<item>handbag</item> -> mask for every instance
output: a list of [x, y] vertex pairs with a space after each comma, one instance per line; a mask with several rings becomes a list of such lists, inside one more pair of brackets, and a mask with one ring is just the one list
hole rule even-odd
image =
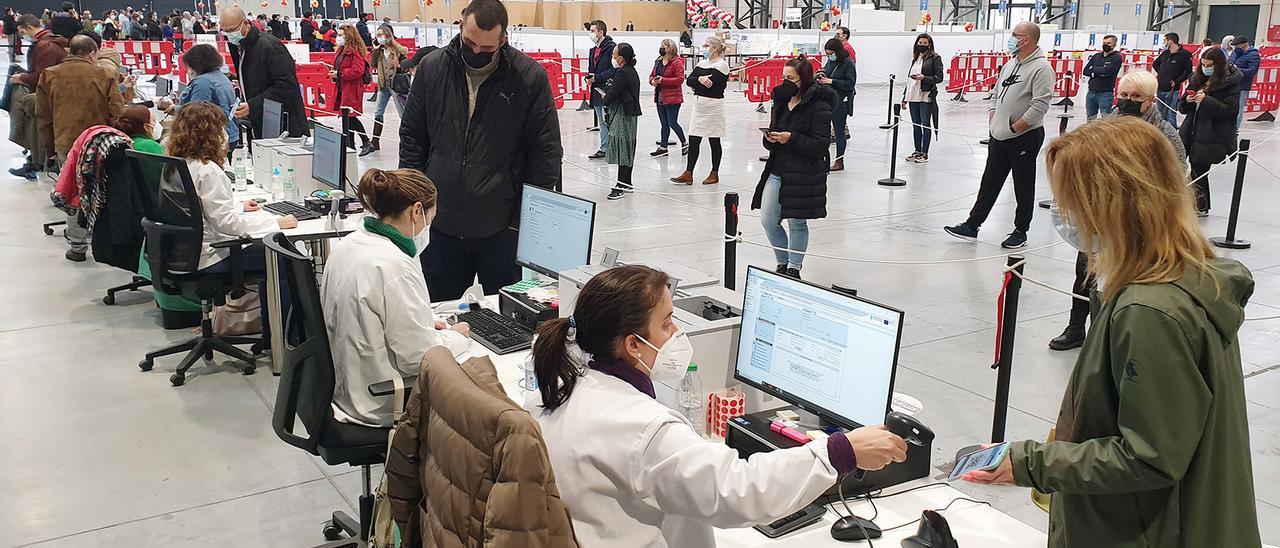
[[398, 94], [404, 95], [409, 93], [411, 84], [410, 79], [407, 72], [403, 71], [398, 71], [392, 76], [391, 87], [392, 91]]
[[228, 297], [225, 305], [214, 307], [211, 313], [214, 334], [222, 336], [243, 335], [261, 333], [261, 303], [257, 292], [248, 291], [239, 298]]

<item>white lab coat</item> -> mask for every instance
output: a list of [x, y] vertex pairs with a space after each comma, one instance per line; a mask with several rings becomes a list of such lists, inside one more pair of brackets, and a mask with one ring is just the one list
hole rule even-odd
[[245, 214], [243, 203], [235, 200], [232, 194], [232, 184], [223, 169], [215, 163], [189, 159], [186, 162], [201, 203], [203, 219], [203, 247], [197, 268], [203, 269], [230, 257], [230, 248], [213, 249], [211, 244], [252, 235], [262, 235], [280, 229], [275, 215]]
[[436, 330], [433, 310], [419, 259], [409, 256], [386, 237], [369, 232], [361, 227], [334, 244], [322, 276], [322, 306], [335, 367], [334, 413], [337, 419], [344, 422], [379, 427], [392, 426], [392, 396], [374, 397], [367, 392], [370, 384], [419, 373], [423, 356], [430, 347], [445, 346], [457, 357], [468, 349], [470, 340], [454, 330]]
[[836, 482], [837, 472], [828, 459], [825, 443], [811, 443], [802, 447], [753, 455], [745, 461], [729, 446], [701, 438], [684, 416], [654, 400], [621, 379], [590, 369], [579, 379], [568, 401], [552, 413], [541, 408], [541, 395], [533, 391], [524, 406], [539, 421], [561, 497], [571, 512], [575, 532], [583, 546], [703, 548], [715, 546], [712, 527], [731, 528], [770, 522], [794, 512], [812, 502]]

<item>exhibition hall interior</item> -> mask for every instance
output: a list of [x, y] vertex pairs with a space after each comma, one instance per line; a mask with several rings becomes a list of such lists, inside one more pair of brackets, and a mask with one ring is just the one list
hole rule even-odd
[[0, 547], [255, 546], [1102, 547], [1280, 546], [1280, 42], [1280, 6], [1243, 2], [968, 1], [510, 1], [317, 0], [33, 3], [6, 6], [0, 51], [10, 59], [0, 113], [10, 137], [0, 142], [0, 281], [8, 290], [0, 316]]

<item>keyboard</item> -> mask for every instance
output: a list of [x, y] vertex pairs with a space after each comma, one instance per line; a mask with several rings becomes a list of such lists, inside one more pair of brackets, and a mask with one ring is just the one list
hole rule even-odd
[[293, 215], [298, 221], [302, 221], [321, 218], [321, 214], [296, 203], [287, 201], [279, 201], [281, 202], [266, 203], [263, 207], [270, 212], [280, 216]]
[[534, 334], [531, 330], [511, 319], [489, 309], [477, 309], [456, 316], [457, 322], [465, 322], [469, 324], [471, 332], [470, 337], [498, 355], [502, 355], [530, 348]]

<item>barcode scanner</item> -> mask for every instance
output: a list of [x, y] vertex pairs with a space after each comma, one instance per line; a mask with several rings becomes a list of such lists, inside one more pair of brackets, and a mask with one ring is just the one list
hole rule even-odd
[[934, 439], [935, 433], [914, 417], [895, 411], [891, 411], [886, 415], [885, 424], [887, 429], [892, 433], [900, 437], [909, 444], [921, 447], [928, 445]]

